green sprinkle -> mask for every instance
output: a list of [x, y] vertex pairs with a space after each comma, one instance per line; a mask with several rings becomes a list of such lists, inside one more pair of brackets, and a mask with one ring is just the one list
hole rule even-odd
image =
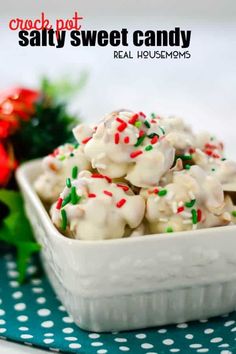
[[72, 178], [75, 179], [77, 178], [78, 172], [78, 167], [76, 166], [75, 165], [72, 169]]
[[68, 178], [66, 180], [66, 186], [69, 188], [71, 188], [71, 180], [72, 179]]
[[62, 203], [62, 207], [66, 206], [71, 200], [71, 194], [70, 194], [66, 197], [65, 197]]
[[140, 128], [142, 126], [142, 122], [140, 121], [136, 121], [134, 125], [138, 128]]
[[191, 210], [192, 216], [192, 222], [193, 224], [197, 224], [197, 213], [195, 209], [193, 209]]
[[164, 135], [165, 135], [165, 131], [161, 126], [159, 127], [163, 134]]
[[158, 194], [161, 198], [162, 197], [166, 195], [167, 194], [167, 190], [166, 189], [162, 189], [164, 190], [159, 191]]
[[221, 161], [225, 161], [226, 159], [227, 158], [222, 158]]
[[215, 170], [215, 168], [213, 168], [210, 170], [214, 172]]
[[155, 113], [151, 113], [151, 118], [154, 118], [152, 119], [156, 118], [156, 114]]
[[141, 145], [144, 140], [146, 136], [145, 133], [143, 136], [139, 137], [135, 145], [133, 146], [137, 147]]
[[173, 228], [171, 227], [167, 227], [166, 229], [166, 233], [172, 233], [173, 232]]
[[153, 139], [156, 135], [159, 139], [159, 135], [156, 133], [152, 133], [148, 135], [148, 138], [152, 139], [152, 137]]
[[76, 188], [75, 186], [72, 186], [71, 191], [71, 203], [74, 205], [78, 203], [80, 201], [81, 197], [77, 195]]
[[60, 161], [66, 160], [64, 159], [66, 158], [65, 155], [61, 156], [59, 158]]
[[214, 139], [213, 135], [210, 139], [212, 142]]
[[61, 227], [63, 230], [66, 230], [67, 224], [67, 215], [65, 210], [63, 208], [61, 211], [62, 222]]
[[151, 124], [146, 120], [145, 119], [144, 123], [147, 128], [150, 128], [151, 126]]
[[70, 157], [74, 157], [74, 154], [72, 153], [70, 153]]
[[77, 144], [74, 144], [74, 148], [77, 149], [79, 147], [79, 143], [75, 143]]
[[151, 145], [149, 145], [144, 148], [146, 149], [144, 150], [149, 151], [153, 149], [153, 146]]
[[191, 166], [192, 165], [186, 164], [185, 167], [186, 170], [190, 170]]
[[235, 211], [231, 211], [233, 212], [231, 213], [233, 217], [236, 217], [236, 210], [233, 210]]
[[193, 207], [196, 201], [196, 199], [191, 200], [190, 202], [186, 202], [185, 205], [186, 207], [191, 208]]
[[192, 160], [192, 155], [176, 155], [175, 159], [178, 159], [179, 158], [185, 161], [188, 160]]

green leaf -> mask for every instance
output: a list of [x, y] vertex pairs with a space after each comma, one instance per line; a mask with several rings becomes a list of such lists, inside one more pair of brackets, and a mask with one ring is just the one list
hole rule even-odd
[[22, 282], [25, 278], [27, 262], [32, 254], [40, 250], [40, 245], [35, 242], [32, 231], [31, 227], [27, 218], [24, 211], [24, 204], [20, 193], [19, 192], [0, 189], [0, 201], [8, 207], [9, 211], [6, 217], [3, 218], [0, 223], [0, 240], [1, 240], [15, 247], [17, 251], [17, 263], [19, 274], [19, 281]]

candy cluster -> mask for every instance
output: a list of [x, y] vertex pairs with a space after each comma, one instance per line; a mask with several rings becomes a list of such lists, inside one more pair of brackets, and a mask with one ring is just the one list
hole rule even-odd
[[53, 222], [63, 233], [69, 237], [85, 240], [95, 240], [137, 236], [147, 234], [165, 233], [225, 225], [233, 223], [236, 215], [231, 199], [224, 195], [223, 184], [233, 183], [236, 176], [236, 163], [225, 159], [223, 153], [223, 144], [213, 137], [205, 133], [196, 135], [179, 117], [164, 118], [153, 114], [148, 118], [143, 112], [117, 111], [106, 116], [95, 126], [80, 124], [73, 131], [77, 145], [67, 144], [59, 148], [43, 160], [43, 174], [35, 181], [35, 187], [42, 200], [47, 203], [53, 203], [50, 212]]

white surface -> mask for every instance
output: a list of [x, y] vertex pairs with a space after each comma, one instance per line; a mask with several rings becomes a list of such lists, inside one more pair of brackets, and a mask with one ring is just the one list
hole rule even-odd
[[162, 234], [122, 239], [93, 241], [83, 241], [66, 238], [54, 227], [46, 211], [33, 188], [34, 179], [41, 173], [41, 159], [23, 164], [17, 171], [17, 179], [25, 201], [26, 211], [32, 225], [37, 240], [42, 246], [43, 264], [50, 281], [63, 304], [74, 320], [81, 328], [97, 332], [135, 329], [208, 318], [233, 311], [236, 307], [236, 258], [235, 254], [236, 240], [235, 235], [236, 225], [175, 233], [167, 235]]
[[28, 346], [24, 345], [20, 345], [16, 343], [10, 342], [8, 342], [4, 340], [0, 340], [0, 353], [3, 354], [44, 354], [48, 353], [48, 351], [40, 350], [41, 349], [32, 348]]

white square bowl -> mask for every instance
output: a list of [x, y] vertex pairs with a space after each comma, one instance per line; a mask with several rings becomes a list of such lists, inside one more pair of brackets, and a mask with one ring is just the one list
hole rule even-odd
[[69, 239], [59, 233], [52, 223], [46, 210], [33, 188], [33, 181], [41, 172], [41, 160], [36, 160], [22, 165], [17, 171], [17, 180], [24, 197], [26, 211], [33, 228], [36, 239], [42, 246], [42, 259], [44, 267], [55, 291], [74, 320], [81, 328], [95, 332], [128, 330], [182, 322], [206, 318], [233, 311], [236, 307], [236, 226], [229, 226], [169, 234], [149, 235], [143, 237], [97, 241], [84, 241]]

